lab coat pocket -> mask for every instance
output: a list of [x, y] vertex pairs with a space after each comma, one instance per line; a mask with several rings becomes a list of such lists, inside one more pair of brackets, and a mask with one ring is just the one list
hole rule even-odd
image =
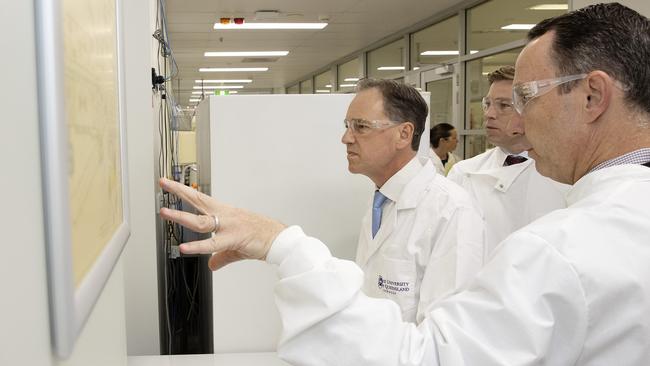
[[391, 299], [396, 302], [401, 308], [404, 320], [414, 320], [417, 307], [419, 290], [416, 286], [417, 279], [415, 263], [412, 261], [390, 258], [380, 255], [376, 262], [371, 275], [374, 276], [374, 284], [372, 287], [373, 296]]

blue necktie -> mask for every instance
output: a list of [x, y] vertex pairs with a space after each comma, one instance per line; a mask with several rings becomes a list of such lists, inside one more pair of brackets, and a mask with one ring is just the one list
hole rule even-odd
[[382, 211], [382, 204], [388, 199], [377, 189], [374, 194], [373, 202], [372, 215], [372, 237], [374, 238], [376, 234], [379, 229], [381, 223]]

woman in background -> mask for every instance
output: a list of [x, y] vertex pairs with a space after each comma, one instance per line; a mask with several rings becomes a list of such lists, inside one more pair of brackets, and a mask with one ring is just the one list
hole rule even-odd
[[430, 132], [430, 138], [431, 150], [430, 157], [438, 173], [446, 176], [450, 169], [456, 162], [462, 160], [451, 152], [456, 149], [458, 141], [457, 132], [454, 126], [448, 123], [439, 123], [432, 128]]

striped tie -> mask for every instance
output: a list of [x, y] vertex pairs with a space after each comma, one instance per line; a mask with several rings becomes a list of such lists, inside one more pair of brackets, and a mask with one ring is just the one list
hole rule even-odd
[[505, 160], [504, 162], [504, 166], [508, 166], [518, 164], [524, 162], [529, 159], [525, 157], [517, 155], [508, 155]]

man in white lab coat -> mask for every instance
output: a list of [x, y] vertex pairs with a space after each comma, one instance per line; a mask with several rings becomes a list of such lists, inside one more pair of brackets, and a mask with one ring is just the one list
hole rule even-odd
[[[529, 152], [542, 174], [572, 186], [568, 195], [568, 208], [552, 212], [507, 237], [467, 289], [431, 305], [422, 323], [403, 322], [399, 308], [391, 301], [370, 298], [362, 293], [363, 274], [354, 263], [333, 258], [322, 242], [305, 235], [299, 227], [286, 227], [275, 220], [221, 204], [176, 182], [160, 181], [164, 189], [177, 193], [200, 209], [200, 216], [163, 209], [160, 215], [202, 232], [218, 229], [212, 239], [180, 245], [183, 253], [214, 253], [209, 263], [212, 270], [242, 258], [259, 258], [278, 266], [280, 280], [274, 291], [284, 327], [277, 353], [294, 365], [623, 365], [649, 365], [650, 355], [650, 164], [650, 20], [618, 3], [593, 5], [540, 23], [528, 33], [529, 42], [517, 59], [512, 102], [521, 117], [512, 119], [515, 128], [524, 129], [532, 146]], [[221, 218], [219, 226], [212, 217]]]
[[400, 306], [403, 320], [415, 322], [424, 319], [424, 312], [429, 304], [467, 283], [482, 266], [485, 253], [483, 224], [479, 213], [466, 192], [436, 173], [430, 160], [416, 156], [428, 113], [427, 104], [418, 91], [407, 85], [390, 80], [365, 79], [359, 82], [356, 95], [348, 109], [345, 121], [346, 129], [341, 141], [346, 145], [349, 172], [368, 176], [376, 187], [372, 203], [362, 221], [358, 244], [356, 261], [365, 274], [363, 290], [368, 296], [391, 299]]
[[512, 103], [512, 86], [515, 70], [513, 66], [504, 66], [487, 75], [490, 85], [488, 93], [482, 100], [487, 140], [496, 147], [474, 157], [460, 162], [453, 166], [447, 177], [461, 186], [472, 196], [481, 210], [486, 224], [487, 241], [489, 253], [511, 233], [553, 210], [566, 207], [565, 195], [569, 187], [542, 176], [536, 170], [534, 160], [528, 157], [526, 149], [529, 145], [524, 134], [510, 131], [508, 127], [511, 119], [515, 113]]

